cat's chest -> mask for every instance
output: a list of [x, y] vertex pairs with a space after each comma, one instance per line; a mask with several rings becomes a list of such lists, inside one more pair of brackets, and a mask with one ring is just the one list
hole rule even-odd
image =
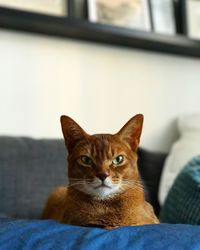
[[81, 202], [76, 202], [74, 205], [74, 209], [75, 207], [77, 208], [73, 211], [76, 211], [76, 214], [80, 214], [84, 216], [85, 218], [98, 217], [107, 217], [114, 214], [117, 215], [121, 213], [122, 207], [119, 203], [112, 203], [100, 201], [89, 202], [87, 201], [79, 201]]
[[66, 215], [66, 222], [68, 218], [68, 222], [72, 224], [85, 225], [98, 225], [104, 227], [106, 224], [106, 226], [110, 225], [111, 226], [124, 224], [127, 219], [130, 218], [133, 211], [131, 207], [129, 206], [124, 206], [123, 202], [113, 202], [95, 201], [93, 202], [81, 201], [79, 202], [71, 203], [71, 206], [68, 207], [68, 212]]

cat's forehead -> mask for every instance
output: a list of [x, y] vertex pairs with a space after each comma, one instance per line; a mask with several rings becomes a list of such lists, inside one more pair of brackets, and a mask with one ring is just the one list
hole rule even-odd
[[103, 142], [106, 141], [104, 142], [112, 140], [113, 137], [115, 137], [111, 134], [94, 134], [89, 137], [94, 141], [101, 141]]
[[89, 145], [90, 143], [90, 147], [91, 149], [102, 150], [108, 150], [111, 146], [113, 139], [111, 134], [95, 134], [90, 136], [90, 140], [88, 141], [90, 141]]
[[90, 140], [91, 144], [96, 145], [111, 146], [112, 143], [117, 143], [118, 140], [117, 140], [116, 136], [115, 136], [111, 134], [95, 134], [90, 136]]
[[93, 158], [93, 160], [99, 163], [103, 161], [109, 160], [115, 156], [119, 154], [128, 155], [130, 151], [130, 146], [119, 137], [121, 136], [109, 134], [93, 134], [95, 135], [91, 135], [85, 140], [83, 139], [77, 146], [76, 150], [74, 151], [73, 151], [76, 156], [80, 157], [80, 155], [88, 155], [88, 156]]
[[91, 136], [90, 135], [89, 143], [85, 144], [88, 145], [88, 149], [92, 151], [96, 151], [101, 152], [99, 151], [109, 152], [119, 150], [124, 148], [125, 147], [124, 143], [120, 140], [119, 136], [110, 134], [95, 134]]

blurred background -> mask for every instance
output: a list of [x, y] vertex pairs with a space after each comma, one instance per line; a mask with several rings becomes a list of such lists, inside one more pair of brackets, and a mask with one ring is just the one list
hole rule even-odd
[[[200, 60], [198, 56], [194, 57], [188, 55], [193, 46], [200, 51], [200, 45], [198, 39], [200, 35], [200, 1], [194, 0], [177, 1], [167, 0], [120, 0], [114, 1], [98, 0], [94, 1], [34, 0], [0, 0], [0, 128], [0, 135], [25, 136], [37, 138], [62, 138], [59, 119], [62, 114], [70, 116], [74, 119], [89, 133], [115, 133], [122, 127], [127, 120], [137, 113], [143, 113], [145, 118], [144, 127], [141, 143], [143, 147], [153, 150], [167, 152], [178, 135], [176, 124], [176, 118], [182, 115], [200, 113]], [[116, 33], [121, 37], [131, 34], [132, 39], [140, 37], [140, 49], [123, 44], [123, 38], [121, 46], [115, 44]], [[106, 31], [106, 24], [114, 33], [111, 41], [93, 43], [94, 35], [86, 29], [91, 24], [97, 40], [98, 30], [95, 34], [95, 28], [105, 30], [105, 33], [100, 33], [98, 40], [106, 40]], [[76, 33], [76, 37], [64, 35], [52, 36], [52, 29], [59, 31], [61, 26], [54, 26], [61, 22], [63, 28], [64, 18], [71, 33]], [[141, 49], [145, 41], [155, 42], [155, 50]], [[77, 39], [76, 27], [79, 30], [83, 29], [88, 39]], [[171, 46], [171, 42], [184, 47], [182, 55]], [[172, 53], [162, 53], [162, 48], [166, 41]], [[44, 27], [42, 20], [47, 20]], [[36, 20], [41, 20], [40, 25]], [[30, 30], [35, 32], [25, 32]]]

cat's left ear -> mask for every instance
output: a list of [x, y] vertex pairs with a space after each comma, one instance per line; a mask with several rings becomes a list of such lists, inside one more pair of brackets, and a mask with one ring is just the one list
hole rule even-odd
[[137, 114], [127, 122], [117, 134], [130, 145], [133, 151], [137, 150], [140, 141], [141, 131], [142, 133], [143, 121], [143, 115], [141, 114]]

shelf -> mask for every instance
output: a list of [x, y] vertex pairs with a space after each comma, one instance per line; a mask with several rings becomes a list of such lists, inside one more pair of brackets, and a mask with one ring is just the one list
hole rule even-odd
[[139, 49], [172, 54], [185, 56], [200, 57], [200, 42], [196, 40], [192, 40], [182, 36], [171, 36], [135, 30], [88, 22], [89, 21], [72, 18], [51, 16], [16, 10], [0, 7], [0, 27], [2, 28], [11, 29], [42, 34], [54, 36], [100, 43]]

